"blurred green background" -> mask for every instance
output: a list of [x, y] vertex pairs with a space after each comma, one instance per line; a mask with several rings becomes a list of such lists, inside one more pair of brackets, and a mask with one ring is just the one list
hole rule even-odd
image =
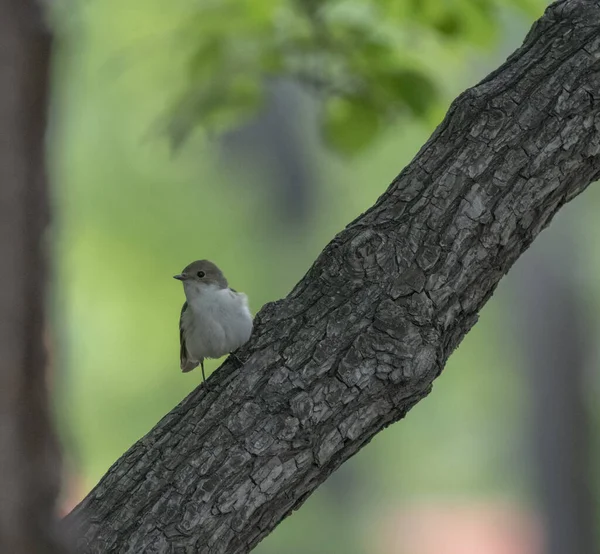
[[[54, 201], [55, 267], [53, 286], [57, 414], [67, 460], [65, 510], [83, 496], [123, 452], [201, 381], [200, 373], [181, 374], [178, 367], [178, 316], [184, 297], [180, 284], [170, 278], [193, 259], [207, 258], [219, 264], [235, 288], [248, 293], [254, 314], [266, 302], [286, 296], [332, 236], [374, 202], [423, 144], [455, 96], [496, 67], [518, 46], [545, 4], [542, 0], [282, 1], [86, 0], [57, 5], [55, 12], [56, 43], [53, 117], [49, 142]], [[527, 279], [514, 272], [482, 313], [480, 321], [455, 354], [430, 395], [405, 420], [380, 434], [256, 549], [260, 553], [538, 554], [549, 551], [543, 480], [537, 479], [536, 416], [532, 410], [526, 334], [521, 327]], [[583, 250], [566, 281], [576, 284], [575, 304], [585, 297], [589, 308], [597, 305], [600, 289], [591, 277], [600, 262], [597, 252]], [[569, 207], [556, 236], [583, 237], [598, 229], [591, 208]], [[587, 370], [595, 350], [587, 340], [590, 355], [583, 362], [588, 392], [599, 389]], [[597, 428], [598, 410], [587, 406], [589, 428]], [[585, 436], [585, 464], [590, 464], [595, 449]], [[445, 550], [426, 542], [437, 528]], [[599, 498], [597, 480], [587, 482], [593, 498]], [[586, 322], [593, 327], [593, 310], [586, 310]], [[501, 536], [495, 549], [493, 532]], [[545, 248], [556, 256], [558, 246]]]

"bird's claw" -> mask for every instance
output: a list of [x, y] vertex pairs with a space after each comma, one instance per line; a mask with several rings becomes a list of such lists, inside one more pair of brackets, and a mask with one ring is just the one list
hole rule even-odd
[[242, 367], [244, 364], [244, 362], [234, 353], [230, 353], [230, 357], [234, 359], [233, 360], [237, 362], [238, 366], [238, 369]]

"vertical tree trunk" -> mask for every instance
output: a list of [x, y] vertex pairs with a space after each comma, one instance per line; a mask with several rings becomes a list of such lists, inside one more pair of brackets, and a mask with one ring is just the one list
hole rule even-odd
[[278, 218], [285, 231], [302, 232], [305, 226], [310, 224], [315, 203], [318, 180], [315, 170], [314, 157], [307, 147], [307, 140], [302, 138], [300, 122], [310, 115], [307, 111], [308, 106], [302, 106], [301, 87], [295, 83], [282, 80], [268, 81], [267, 96], [264, 107], [251, 122], [227, 133], [222, 137], [221, 144], [224, 156], [223, 164], [227, 166], [231, 166], [231, 159], [241, 160], [242, 164], [241, 172], [249, 172], [273, 191], [270, 195], [272, 204], [271, 217]]
[[43, 234], [48, 221], [48, 202], [44, 163], [44, 139], [48, 93], [48, 80], [51, 39], [44, 25], [41, 9], [33, 0], [0, 0], [0, 363], [0, 552], [8, 554], [47, 554], [61, 551], [53, 531], [54, 506], [58, 491], [59, 471], [58, 450], [50, 422], [46, 380], [46, 358], [43, 343], [46, 267], [43, 244]]
[[516, 317], [521, 322], [519, 326], [525, 352], [529, 363], [530, 393], [528, 404], [531, 411], [532, 427], [531, 451], [534, 464], [537, 489], [547, 537], [546, 554], [561, 554], [566, 552], [596, 554], [600, 552], [596, 535], [597, 524], [592, 485], [594, 478], [591, 445], [591, 423], [586, 407], [586, 373], [589, 351], [587, 327], [574, 273], [576, 265], [575, 246], [570, 239], [567, 226], [563, 220], [563, 233], [553, 232], [544, 241], [530, 252], [521, 272], [520, 295]]

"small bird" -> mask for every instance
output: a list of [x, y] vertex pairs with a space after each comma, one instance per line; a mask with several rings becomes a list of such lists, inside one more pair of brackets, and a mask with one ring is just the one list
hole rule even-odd
[[206, 381], [203, 362], [205, 358], [218, 358], [237, 349], [249, 340], [253, 326], [252, 316], [249, 309], [247, 296], [230, 288], [226, 279], [221, 270], [213, 263], [207, 260], [199, 260], [191, 263], [179, 274], [174, 276], [175, 279], [182, 281], [186, 298], [182, 308], [179, 325], [180, 333], [180, 366], [183, 373], [188, 372], [200, 365], [202, 369], [203, 381]]

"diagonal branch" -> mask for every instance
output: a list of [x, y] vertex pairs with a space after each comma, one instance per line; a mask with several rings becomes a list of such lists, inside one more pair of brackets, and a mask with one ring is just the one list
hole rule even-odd
[[265, 306], [257, 317], [254, 336], [238, 355], [246, 362], [239, 371], [229, 359], [210, 380], [211, 390], [199, 387], [121, 458], [66, 521], [78, 531], [80, 552], [204, 552], [233, 554], [247, 552], [311, 494], [321, 482], [384, 427], [402, 418], [414, 404], [427, 395], [449, 356], [476, 321], [478, 313], [502, 277], [563, 204], [584, 190], [600, 173], [600, 5], [594, 0], [562, 0], [550, 6], [528, 35], [523, 46], [499, 69], [460, 96], [452, 105], [446, 118], [409, 166], [395, 180], [374, 206], [337, 235], [286, 299]]

